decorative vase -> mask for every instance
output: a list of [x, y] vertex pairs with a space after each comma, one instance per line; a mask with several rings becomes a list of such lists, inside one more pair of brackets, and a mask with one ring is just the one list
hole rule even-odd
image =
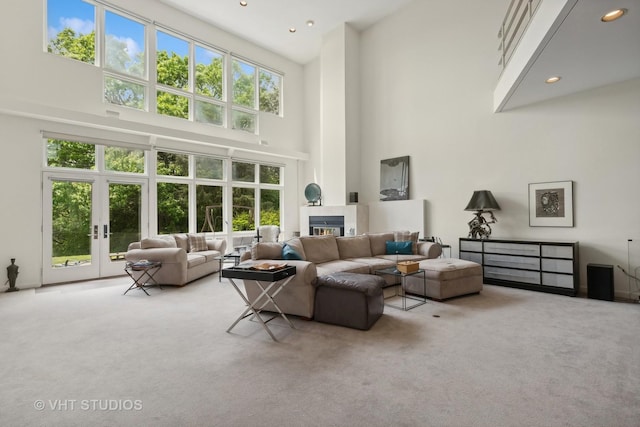
[[15, 287], [16, 280], [18, 275], [18, 271], [19, 267], [15, 263], [15, 258], [11, 258], [11, 263], [12, 264], [7, 267], [7, 273], [9, 285], [10, 286], [8, 290], [5, 292], [11, 292], [18, 291], [19, 289]]

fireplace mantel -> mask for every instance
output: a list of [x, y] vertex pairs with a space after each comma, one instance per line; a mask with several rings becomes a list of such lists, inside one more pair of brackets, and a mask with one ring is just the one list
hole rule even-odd
[[354, 204], [355, 205], [333, 206], [304, 206], [300, 208], [300, 234], [303, 236], [309, 235], [309, 216], [344, 216], [344, 231], [345, 235], [355, 235], [362, 234], [369, 231], [369, 219], [368, 206], [364, 205]]

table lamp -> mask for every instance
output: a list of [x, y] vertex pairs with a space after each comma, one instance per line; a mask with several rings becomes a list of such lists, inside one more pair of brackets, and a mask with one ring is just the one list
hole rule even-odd
[[[487, 190], [474, 191], [471, 199], [465, 209], [465, 211], [475, 211], [475, 217], [468, 223], [470, 230], [468, 236], [469, 238], [478, 239], [478, 238], [483, 239], [489, 238], [492, 230], [489, 224], [497, 223], [497, 221], [492, 211], [501, 209], [491, 192]], [[483, 215], [484, 212], [488, 212], [490, 216], [491, 220], [487, 221]]]

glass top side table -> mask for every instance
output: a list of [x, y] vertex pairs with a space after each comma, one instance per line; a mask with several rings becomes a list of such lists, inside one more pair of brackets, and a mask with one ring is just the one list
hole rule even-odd
[[[395, 295], [400, 297], [402, 302], [402, 306], [397, 306], [386, 302], [385, 304], [395, 308], [407, 311], [418, 306], [426, 304], [427, 300], [426, 295], [426, 278], [425, 271], [422, 269], [407, 273], [403, 273], [399, 271], [394, 267], [384, 269], [376, 270], [374, 274], [383, 276], [387, 275], [396, 277], [396, 280], [400, 278], [400, 283], [395, 283], [400, 285], [399, 290], [400, 292]], [[406, 278], [409, 276], [420, 276], [421, 274], [423, 281], [423, 292], [425, 296], [421, 298], [422, 297], [406, 294]], [[414, 300], [418, 302], [411, 305], [407, 305], [407, 300]]]

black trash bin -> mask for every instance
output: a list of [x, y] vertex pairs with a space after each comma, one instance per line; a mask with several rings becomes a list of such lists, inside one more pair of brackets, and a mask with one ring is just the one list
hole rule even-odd
[[593, 264], [587, 264], [587, 276], [588, 298], [612, 301], [614, 300], [614, 290], [613, 267], [612, 265]]

